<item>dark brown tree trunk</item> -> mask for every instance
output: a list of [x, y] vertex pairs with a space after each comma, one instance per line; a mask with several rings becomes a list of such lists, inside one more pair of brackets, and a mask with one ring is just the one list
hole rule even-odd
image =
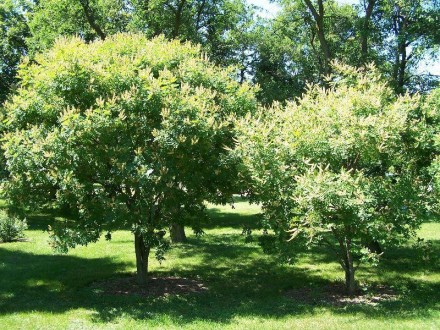
[[366, 247], [372, 252], [377, 254], [381, 254], [382, 253], [382, 249], [378, 241], [372, 240], [366, 244]]
[[137, 277], [137, 281], [139, 285], [146, 285], [148, 281], [148, 260], [150, 249], [150, 247], [145, 245], [145, 243], [141, 234], [135, 233], [135, 249], [136, 255]]
[[400, 60], [400, 62], [398, 72], [397, 92], [400, 94], [404, 94], [405, 77], [407, 62], [407, 57], [406, 46], [404, 42], [399, 46]]
[[374, 8], [376, 4], [376, 0], [368, 0], [367, 5], [365, 9], [365, 16], [361, 33], [361, 60], [362, 64], [366, 63], [368, 59], [368, 51], [369, 53], [368, 41], [370, 34], [370, 23]]
[[175, 223], [172, 223], [170, 227], [170, 234], [171, 240], [173, 243], [177, 243], [184, 242], [187, 240], [184, 227], [183, 225]]
[[355, 272], [353, 266], [346, 268], [345, 272], [345, 276], [347, 293], [351, 296], [353, 296], [355, 293], [356, 288], [355, 277]]
[[318, 40], [319, 40], [323, 57], [323, 63], [322, 74], [327, 75], [331, 74], [331, 68], [330, 64], [332, 59], [331, 51], [327, 40], [325, 35], [324, 18], [324, 7], [323, 0], [318, 0], [318, 8], [316, 8], [310, 0], [304, 0], [308, 8], [311, 12], [316, 24]]
[[407, 47], [411, 44], [406, 40], [405, 36], [408, 24], [408, 20], [404, 13], [403, 14], [400, 6], [396, 6], [396, 13], [393, 19], [393, 28], [395, 36], [397, 40], [395, 59], [393, 74], [396, 92], [399, 94], [403, 94], [405, 90], [404, 88], [406, 71], [407, 67], [407, 63], [409, 58], [407, 54]]
[[180, 29], [183, 12], [184, 7], [186, 2], [186, 0], [181, 0], [178, 5], [176, 12], [175, 10], [175, 15], [174, 28], [172, 33], [172, 37], [175, 38], [177, 38], [178, 37], [180, 33]]
[[353, 261], [353, 257], [351, 251], [351, 240], [346, 238], [345, 243], [346, 250], [345, 267], [345, 271], [346, 285], [347, 291], [350, 296], [353, 296], [355, 292], [356, 288], [355, 275], [355, 271]]
[[94, 15], [90, 6], [89, 0], [79, 0], [80, 3], [83, 9], [87, 21], [92, 28], [97, 34], [100, 38], [101, 40], [105, 40], [106, 36], [106, 35], [101, 28], [96, 22], [95, 16]]

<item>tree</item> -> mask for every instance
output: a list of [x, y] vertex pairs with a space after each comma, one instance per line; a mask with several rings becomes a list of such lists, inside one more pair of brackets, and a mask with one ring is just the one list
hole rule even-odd
[[274, 18], [266, 22], [258, 29], [255, 44], [257, 56], [251, 77], [262, 87], [259, 97], [264, 104], [269, 104], [273, 101], [293, 100], [304, 92], [308, 83], [326, 83], [323, 77], [331, 73], [331, 61], [336, 60], [355, 67], [363, 67], [373, 63], [381, 73], [390, 80], [390, 84], [396, 92], [401, 94], [407, 91], [411, 93], [418, 92], [426, 93], [438, 84], [438, 76], [419, 72], [419, 65], [423, 60], [436, 58], [439, 45], [439, 0], [359, 0], [358, 4], [352, 6], [333, 0], [279, 0], [280, 10]]
[[49, 48], [59, 36], [71, 36], [78, 35], [88, 42], [98, 39], [104, 40], [108, 35], [127, 31], [144, 34], [151, 38], [162, 34], [169, 39], [177, 39], [201, 44], [214, 62], [228, 65], [236, 62], [236, 52], [238, 45], [234, 34], [235, 30], [248, 22], [253, 16], [253, 10], [242, 0], [223, 0], [219, 1], [205, 0], [201, 1], [191, 0], [74, 0], [46, 0], [35, 6], [29, 22], [33, 37], [29, 40], [32, 49], [41, 50]]
[[374, 14], [378, 0], [364, 0], [361, 6], [364, 15], [360, 17], [359, 21], [360, 29], [359, 29], [361, 52], [361, 63], [366, 64], [372, 59], [370, 54], [371, 50], [370, 44], [371, 45], [370, 41], [373, 34], [372, 31], [372, 22]]
[[391, 77], [396, 92], [401, 94], [407, 91], [413, 92], [419, 90], [431, 89], [433, 84], [432, 77], [428, 81], [422, 82], [421, 76], [416, 73], [417, 67], [421, 60], [434, 49], [438, 48], [440, 41], [439, 23], [440, 17], [440, 8], [438, 0], [417, 0], [397, 1], [387, 1], [382, 7], [385, 19], [383, 23], [383, 30], [392, 32], [386, 36], [393, 41], [382, 46], [388, 55], [392, 64]]
[[230, 64], [236, 49], [235, 38], [231, 39], [231, 35], [244, 24], [253, 16], [252, 8], [242, 0], [152, 0], [148, 1], [138, 0], [131, 1], [133, 9], [132, 18], [129, 28], [134, 31], [141, 31], [150, 36], [155, 36], [162, 34], [171, 39], [178, 39], [184, 41], [190, 41], [201, 44], [215, 63]]
[[126, 31], [131, 17], [130, 7], [128, 1], [120, 0], [45, 0], [35, 4], [31, 13], [29, 13], [29, 26], [32, 34], [28, 41], [29, 46], [33, 52], [41, 51], [51, 47], [57, 38], [61, 36], [81, 36], [85, 41], [89, 42], [99, 39], [103, 40], [109, 35]]
[[[243, 63], [237, 54], [242, 46], [238, 40], [243, 40], [244, 33], [236, 35], [234, 29], [243, 32], [242, 26], [247, 24], [253, 12], [245, 4], [243, 0], [205, 0], [201, 1], [191, 0], [156, 0], [146, 1], [133, 0], [132, 5], [133, 9], [129, 26], [132, 31], [141, 31], [150, 37], [162, 34], [167, 38], [199, 43], [208, 54], [211, 60], [218, 64], [227, 65]], [[186, 236], [183, 222], [171, 223], [170, 230], [173, 243], [186, 241]]]
[[130, 226], [134, 235], [138, 278], [140, 283], [146, 283], [150, 248], [157, 247], [156, 256], [160, 258], [165, 247], [164, 230], [173, 222], [176, 214], [199, 222], [204, 213], [204, 200], [227, 203], [235, 189], [236, 162], [226, 149], [234, 148], [235, 130], [230, 117], [244, 115], [255, 108], [254, 90], [246, 84], [240, 84], [231, 77], [231, 70], [223, 70], [211, 64], [200, 52], [200, 48], [176, 41], [168, 42], [161, 37], [150, 40], [141, 35], [120, 34], [88, 44], [77, 38], [59, 40], [51, 51], [36, 56], [36, 63], [27, 63], [20, 72], [21, 86], [15, 96], [5, 105], [8, 130], [3, 145], [10, 175], [6, 188], [6, 194], [14, 206], [35, 208], [68, 205], [73, 212], [72, 217], [53, 229], [52, 237], [54, 246], [62, 251], [97, 240], [105, 230], [109, 239], [113, 230]]
[[23, 13], [27, 5], [26, 1], [14, 0], [5, 0], [0, 3], [0, 106], [6, 99], [10, 91], [17, 82], [16, 74], [21, 57], [27, 52], [27, 46], [25, 40], [29, 35], [29, 31], [24, 14]]
[[[35, 9], [30, 22], [32, 33], [30, 43], [33, 49], [41, 50], [51, 46], [58, 36], [68, 36], [79, 35], [88, 42], [98, 39], [104, 40], [108, 35], [123, 31], [140, 32], [151, 38], [162, 34], [169, 39], [177, 39], [183, 42], [189, 41], [201, 44], [204, 50], [216, 64], [229, 65], [239, 63], [240, 58], [237, 54], [242, 46], [238, 40], [242, 40], [234, 32], [247, 22], [252, 16], [252, 12], [245, 4], [243, 0], [202, 1], [188, 0], [133, 0], [127, 1], [117, 0], [49, 0], [40, 3]], [[171, 225], [170, 229], [173, 242], [183, 242], [186, 237], [183, 225], [180, 221]]]
[[255, 81], [263, 87], [259, 97], [263, 103], [269, 104], [274, 100], [278, 101], [293, 100], [303, 93], [308, 83], [325, 83], [324, 77], [332, 72], [330, 63], [335, 59], [351, 64], [355, 64], [357, 51], [355, 38], [356, 11], [349, 5], [339, 5], [334, 1], [296, 0], [294, 1], [280, 1], [281, 9], [275, 18], [264, 25], [258, 33], [260, 37], [257, 42], [258, 59], [255, 66]]
[[[396, 98], [392, 89], [385, 85], [371, 66], [364, 72], [348, 67], [339, 67], [340, 74], [329, 83], [330, 88], [325, 90], [315, 85], [297, 102], [290, 102], [285, 107], [275, 104], [271, 109], [263, 109], [256, 117], [243, 120], [241, 126], [243, 133], [239, 139], [238, 155], [242, 158], [244, 166], [243, 175], [249, 183], [249, 190], [253, 199], [262, 203], [266, 221], [267, 229], [273, 229], [282, 245], [294, 239], [311, 244], [319, 243], [328, 246], [334, 253], [345, 272], [347, 292], [352, 295], [355, 290], [355, 271], [360, 262], [377, 258], [376, 254], [364, 247], [367, 241], [372, 239], [382, 244], [388, 244], [410, 236], [422, 221], [427, 209], [431, 178], [427, 170], [433, 158], [432, 147], [431, 121], [419, 105], [418, 97], [403, 96]], [[438, 108], [431, 111], [438, 113]]]

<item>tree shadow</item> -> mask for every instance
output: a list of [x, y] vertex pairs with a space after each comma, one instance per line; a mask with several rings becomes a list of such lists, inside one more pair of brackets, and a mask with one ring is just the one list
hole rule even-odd
[[[255, 244], [237, 244], [238, 235], [230, 235], [226, 237], [218, 237], [212, 240], [203, 242], [196, 246], [195, 242], [181, 246], [175, 253], [179, 259], [196, 254], [201, 258], [200, 262], [192, 267], [177, 268], [173, 270], [179, 276], [191, 278], [201, 277], [208, 288], [208, 292], [201, 294], [182, 296], [173, 296], [163, 299], [143, 300], [140, 304], [141, 308], [132, 308], [128, 311], [123, 308], [109, 310], [102, 310], [95, 316], [95, 320], [101, 322], [109, 322], [128, 313], [134, 318], [153, 318], [158, 314], [164, 313], [183, 324], [200, 320], [210, 321], [227, 325], [235, 316], [256, 316], [274, 319], [298, 315], [311, 315], [322, 312], [322, 308], [328, 308], [332, 313], [346, 315], [356, 313], [377, 319], [427, 317], [438, 304], [436, 298], [440, 283], [426, 283], [414, 291], [401, 291], [396, 287], [397, 299], [390, 301], [381, 301], [374, 305], [348, 305], [342, 307], [330, 304], [317, 295], [312, 303], [289, 298], [285, 293], [290, 289], [295, 288], [299, 289], [310, 288], [318, 293], [320, 288], [333, 286], [334, 282], [322, 277], [316, 272], [292, 266], [281, 265], [274, 260], [263, 256], [259, 257], [255, 254], [261, 254], [260, 248]], [[311, 255], [312, 262], [319, 263], [330, 258], [329, 252], [320, 249]], [[165, 275], [157, 271], [155, 275]], [[391, 286], [394, 282], [384, 283]], [[341, 268], [341, 278], [343, 273]]]
[[[165, 315], [178, 324], [185, 324], [199, 320], [210, 321], [220, 324], [228, 324], [237, 316], [255, 316], [274, 319], [299, 315], [311, 315], [322, 312], [322, 308], [328, 308], [332, 313], [346, 315], [356, 313], [379, 319], [396, 318], [410, 318], [430, 315], [431, 311], [438, 306], [439, 283], [421, 283], [411, 279], [406, 281], [406, 292], [397, 287], [398, 300], [392, 301], [384, 301], [375, 306], [355, 305], [348, 305], [342, 308], [321, 302], [318, 296], [314, 304], [290, 298], [284, 294], [288, 289], [324, 287], [333, 284], [330, 280], [322, 278], [316, 271], [303, 269], [294, 265], [288, 266], [277, 263], [275, 259], [262, 255], [262, 251], [256, 243], [244, 244], [237, 242], [241, 235], [223, 235], [218, 237], [191, 241], [187, 244], [182, 244], [172, 252], [176, 257], [183, 259], [197, 254], [197, 263], [170, 271], [156, 270], [150, 275], [159, 276], [177, 275], [181, 277], [200, 279], [208, 289], [206, 292], [158, 297], [129, 296], [105, 294], [95, 289], [94, 282], [116, 277], [127, 276], [126, 269], [134, 264], [113, 261], [111, 258], [83, 258], [66, 255], [43, 255], [0, 249], [0, 315], [21, 312], [38, 311], [56, 313], [63, 313], [80, 307], [95, 311], [91, 319], [96, 322], [110, 322], [125, 316], [135, 319], [155, 319]], [[329, 254], [323, 249], [310, 252], [311, 262], [318, 264], [329, 258]], [[386, 284], [392, 285], [396, 279], [389, 277]]]
[[0, 315], [24, 311], [39, 310], [60, 313], [79, 305], [74, 296], [86, 286], [98, 278], [106, 278], [125, 270], [128, 264], [120, 262], [115, 262], [108, 258], [83, 258], [66, 255], [45, 255], [35, 254], [18, 251], [11, 251], [0, 248]]
[[407, 244], [403, 246], [395, 247], [385, 250], [384, 256], [379, 265], [379, 269], [381, 273], [394, 272], [403, 273], [406, 275], [416, 274], [422, 272], [427, 272], [440, 273], [440, 240], [428, 240], [432, 244], [430, 250], [424, 252], [421, 248], [416, 248]]
[[53, 226], [57, 222], [56, 217], [59, 215], [54, 212], [47, 213], [31, 214], [26, 217], [27, 225], [28, 223], [28, 230], [48, 231], [49, 226]]
[[213, 207], [208, 210], [209, 219], [203, 224], [203, 228], [206, 229], [224, 228], [227, 227], [239, 229], [247, 228], [254, 229], [258, 229], [261, 218], [261, 214], [249, 214], [247, 215], [239, 214], [231, 208], [230, 212], [225, 212], [225, 210], [217, 207]]

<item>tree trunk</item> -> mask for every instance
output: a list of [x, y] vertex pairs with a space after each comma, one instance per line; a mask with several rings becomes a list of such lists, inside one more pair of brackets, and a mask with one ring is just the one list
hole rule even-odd
[[145, 245], [145, 243], [141, 234], [135, 233], [135, 249], [136, 255], [137, 277], [137, 281], [139, 285], [146, 285], [148, 281], [148, 260], [150, 249], [150, 247]]
[[365, 9], [365, 14], [362, 31], [361, 32], [361, 62], [362, 64], [366, 64], [368, 60], [369, 56], [368, 40], [370, 35], [370, 23], [374, 8], [376, 4], [376, 0], [368, 0], [367, 5]]
[[183, 11], [184, 5], [185, 7], [186, 0], [181, 0], [178, 5], [177, 9], [175, 13], [174, 30], [173, 28], [172, 36], [173, 38], [177, 38], [178, 37], [180, 33], [179, 32], [181, 24], [182, 17]]
[[347, 267], [345, 271], [346, 288], [349, 295], [352, 296], [354, 295], [356, 287], [355, 278], [355, 272], [352, 264], [351, 267]]
[[372, 252], [377, 254], [381, 254], [382, 253], [382, 249], [379, 242], [374, 240], [370, 240], [366, 245], [367, 248]]
[[170, 233], [171, 241], [174, 243], [185, 242], [187, 238], [185, 233], [184, 226], [180, 224], [174, 223], [170, 225]]
[[404, 42], [399, 46], [400, 58], [401, 56], [398, 72], [399, 73], [398, 78], [397, 86], [397, 91], [400, 95], [404, 93], [405, 77], [407, 62], [407, 57], [406, 46]]
[[83, 9], [86, 18], [88, 23], [100, 38], [101, 40], [105, 40], [106, 39], [106, 35], [101, 28], [97, 23], [94, 15], [90, 6], [89, 0], [81, 0], [79, 1]]
[[355, 292], [356, 287], [355, 278], [355, 271], [353, 263], [353, 257], [351, 251], [351, 241], [350, 239], [346, 239], [346, 254], [345, 265], [346, 263], [345, 271], [346, 285], [347, 291], [350, 296], [353, 296]]
[[318, 40], [319, 40], [323, 57], [323, 62], [322, 75], [329, 75], [331, 72], [331, 67], [330, 65], [332, 58], [330, 47], [326, 38], [325, 32], [324, 21], [324, 5], [323, 0], [318, 0], [317, 4], [319, 8], [316, 8], [310, 0], [304, 0], [308, 8], [311, 12], [316, 24]]
[[396, 5], [396, 13], [393, 19], [393, 26], [394, 34], [397, 40], [394, 68], [393, 73], [393, 77], [396, 88], [396, 92], [399, 94], [403, 94], [405, 90], [404, 86], [408, 59], [407, 48], [410, 44], [406, 37], [406, 33], [408, 26], [408, 19], [400, 6], [401, 5]]

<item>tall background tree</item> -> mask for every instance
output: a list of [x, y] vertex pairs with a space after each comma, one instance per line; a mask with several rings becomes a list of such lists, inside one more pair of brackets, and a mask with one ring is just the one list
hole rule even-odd
[[17, 70], [22, 56], [27, 54], [27, 49], [26, 39], [31, 35], [27, 24], [27, 20], [24, 14], [28, 8], [29, 4], [24, 1], [18, 0], [5, 0], [0, 3], [0, 106], [6, 100], [7, 96], [14, 87], [17, 82]]
[[354, 38], [356, 13], [352, 7], [347, 5], [340, 6], [334, 1], [280, 1], [281, 8], [277, 16], [270, 20], [261, 28], [262, 32], [257, 33], [263, 37], [257, 39], [259, 59], [256, 63], [254, 81], [262, 86], [261, 99], [264, 103], [269, 104], [274, 100], [282, 101], [300, 96], [308, 83], [324, 82], [323, 77], [331, 73], [331, 63], [335, 58], [353, 65], [355, 42]]
[[413, 0], [409, 1], [387, 1], [378, 4], [380, 10], [383, 14], [383, 18], [381, 23], [385, 42], [381, 45], [391, 65], [391, 76], [393, 87], [397, 93], [403, 93], [406, 91], [422, 91], [431, 89], [436, 78], [418, 74], [417, 69], [419, 64], [430, 52], [438, 50], [440, 43], [440, 3], [436, 0]]
[[420, 72], [419, 67], [423, 60], [435, 58], [439, 47], [440, 11], [438, 0], [360, 0], [356, 6], [346, 5], [334, 0], [290, 0], [279, 1], [280, 9], [276, 16], [265, 23], [258, 33], [262, 38], [256, 38], [258, 59], [255, 63], [253, 78], [263, 88], [259, 98], [267, 105], [274, 100], [282, 101], [295, 98], [303, 93], [307, 83], [326, 83], [322, 77], [331, 72], [331, 61], [336, 60], [358, 67], [363, 66], [372, 62], [389, 80], [396, 93], [411, 92], [425, 92], [435, 87], [438, 82], [438, 77]]
[[[58, 36], [78, 35], [88, 42], [124, 31], [140, 32], [150, 37], [162, 34], [170, 39], [175, 38], [200, 44], [214, 62], [221, 65], [234, 65], [238, 67], [237, 78], [241, 81], [248, 80], [261, 85], [259, 99], [266, 104], [276, 101], [292, 100], [303, 93], [308, 82], [325, 84], [323, 77], [331, 72], [330, 63], [335, 60], [359, 67], [373, 62], [388, 79], [397, 93], [422, 91], [427, 92], [438, 84], [438, 76], [419, 72], [420, 64], [427, 59], [435, 58], [439, 46], [440, 16], [438, 0], [361, 0], [355, 5], [342, 4], [335, 0], [279, 0], [280, 11], [272, 18], [258, 20], [254, 7], [241, 0], [145, 0], [66, 0], [28, 1], [26, 6], [22, 5], [24, 0], [6, 0], [3, 7], [13, 8], [15, 20], [20, 20], [19, 29], [13, 29], [21, 41], [17, 43], [18, 38], [10, 39], [15, 49], [9, 60], [3, 60], [5, 67], [14, 66], [23, 52], [33, 53], [51, 46]], [[5, 82], [14, 80], [15, 72], [13, 68]], [[9, 88], [5, 88], [3, 94], [7, 94]]]
[[98, 39], [104, 40], [106, 36], [119, 32], [126, 31], [131, 16], [129, 4], [125, 1], [121, 0], [48, 0], [46, 1], [40, 1], [34, 5], [32, 12], [29, 13], [29, 26], [32, 34], [28, 41], [29, 45], [33, 52], [41, 51], [52, 46], [56, 39], [62, 36], [79, 36], [88, 42]]

